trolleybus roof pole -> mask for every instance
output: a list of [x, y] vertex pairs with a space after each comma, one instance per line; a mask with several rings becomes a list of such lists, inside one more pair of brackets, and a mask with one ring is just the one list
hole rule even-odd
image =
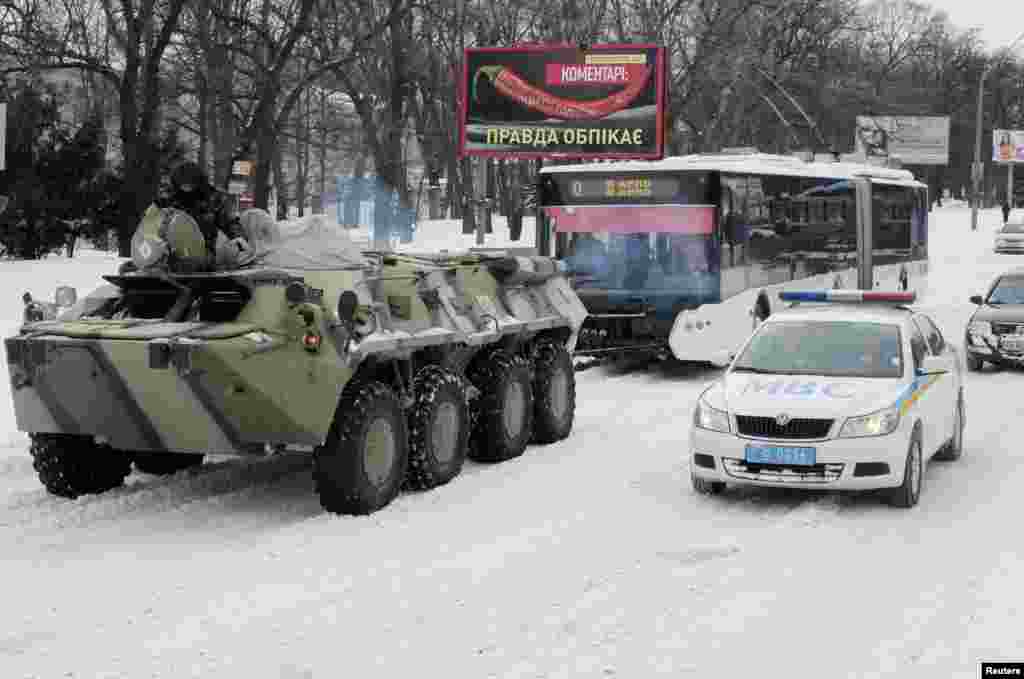
[[854, 182], [856, 189], [857, 241], [857, 272], [858, 287], [862, 290], [870, 290], [874, 289], [873, 270], [873, 225], [872, 184], [870, 179], [866, 177], [855, 177]]

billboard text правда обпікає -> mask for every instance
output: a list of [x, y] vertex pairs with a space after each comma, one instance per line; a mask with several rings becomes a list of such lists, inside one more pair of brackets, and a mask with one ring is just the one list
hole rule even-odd
[[584, 50], [570, 46], [537, 46], [502, 48], [466, 48], [462, 68], [460, 118], [460, 152], [466, 156], [526, 158], [535, 157], [661, 159], [664, 145], [665, 49], [655, 45], [598, 45]]

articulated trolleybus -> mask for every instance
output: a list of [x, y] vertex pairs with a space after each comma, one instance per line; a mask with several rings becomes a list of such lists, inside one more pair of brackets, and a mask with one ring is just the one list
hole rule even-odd
[[[908, 288], [927, 273], [928, 189], [907, 170], [843, 162], [808, 162], [797, 157], [754, 153], [724, 153], [666, 158], [661, 160], [551, 166], [542, 169], [539, 194], [544, 222], [538, 244], [542, 254], [550, 254], [553, 231], [555, 255], [573, 272], [576, 290], [590, 314], [581, 332], [575, 354], [594, 356], [635, 351], [724, 365], [756, 325], [779, 304], [778, 292], [789, 289], [858, 288], [858, 251], [870, 247], [875, 285], [889, 289]], [[870, 246], [865, 246], [858, 234], [858, 195], [864, 211], [870, 195]], [[871, 191], [857, 190], [858, 178], [868, 178]]]

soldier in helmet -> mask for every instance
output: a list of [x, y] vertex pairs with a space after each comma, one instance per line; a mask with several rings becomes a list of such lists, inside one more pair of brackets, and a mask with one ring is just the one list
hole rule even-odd
[[217, 254], [217, 262], [223, 263], [240, 257], [226, 257], [224, 252], [229, 249], [236, 255], [248, 249], [239, 220], [233, 213], [226, 196], [211, 185], [205, 173], [196, 162], [186, 161], [177, 166], [172, 172], [170, 178], [170, 194], [157, 201], [160, 208], [175, 208], [186, 212], [196, 221], [203, 235], [208, 252]]

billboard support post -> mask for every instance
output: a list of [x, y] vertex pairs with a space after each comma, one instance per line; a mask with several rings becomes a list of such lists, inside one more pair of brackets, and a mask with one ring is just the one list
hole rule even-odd
[[542, 177], [541, 170], [543, 166], [543, 158], [536, 158], [535, 175], [534, 179], [535, 187], [535, 246], [539, 255], [546, 256], [550, 256], [549, 233], [547, 221], [541, 206], [541, 181]]
[[873, 223], [872, 186], [870, 179], [865, 177], [855, 177], [857, 228], [857, 270], [858, 288], [862, 290], [870, 290], [874, 289], [873, 270]]
[[1006, 202], [1010, 209], [1012, 210], [1014, 206], [1014, 163], [1007, 163], [1008, 170], [1007, 185], [1006, 198]]

